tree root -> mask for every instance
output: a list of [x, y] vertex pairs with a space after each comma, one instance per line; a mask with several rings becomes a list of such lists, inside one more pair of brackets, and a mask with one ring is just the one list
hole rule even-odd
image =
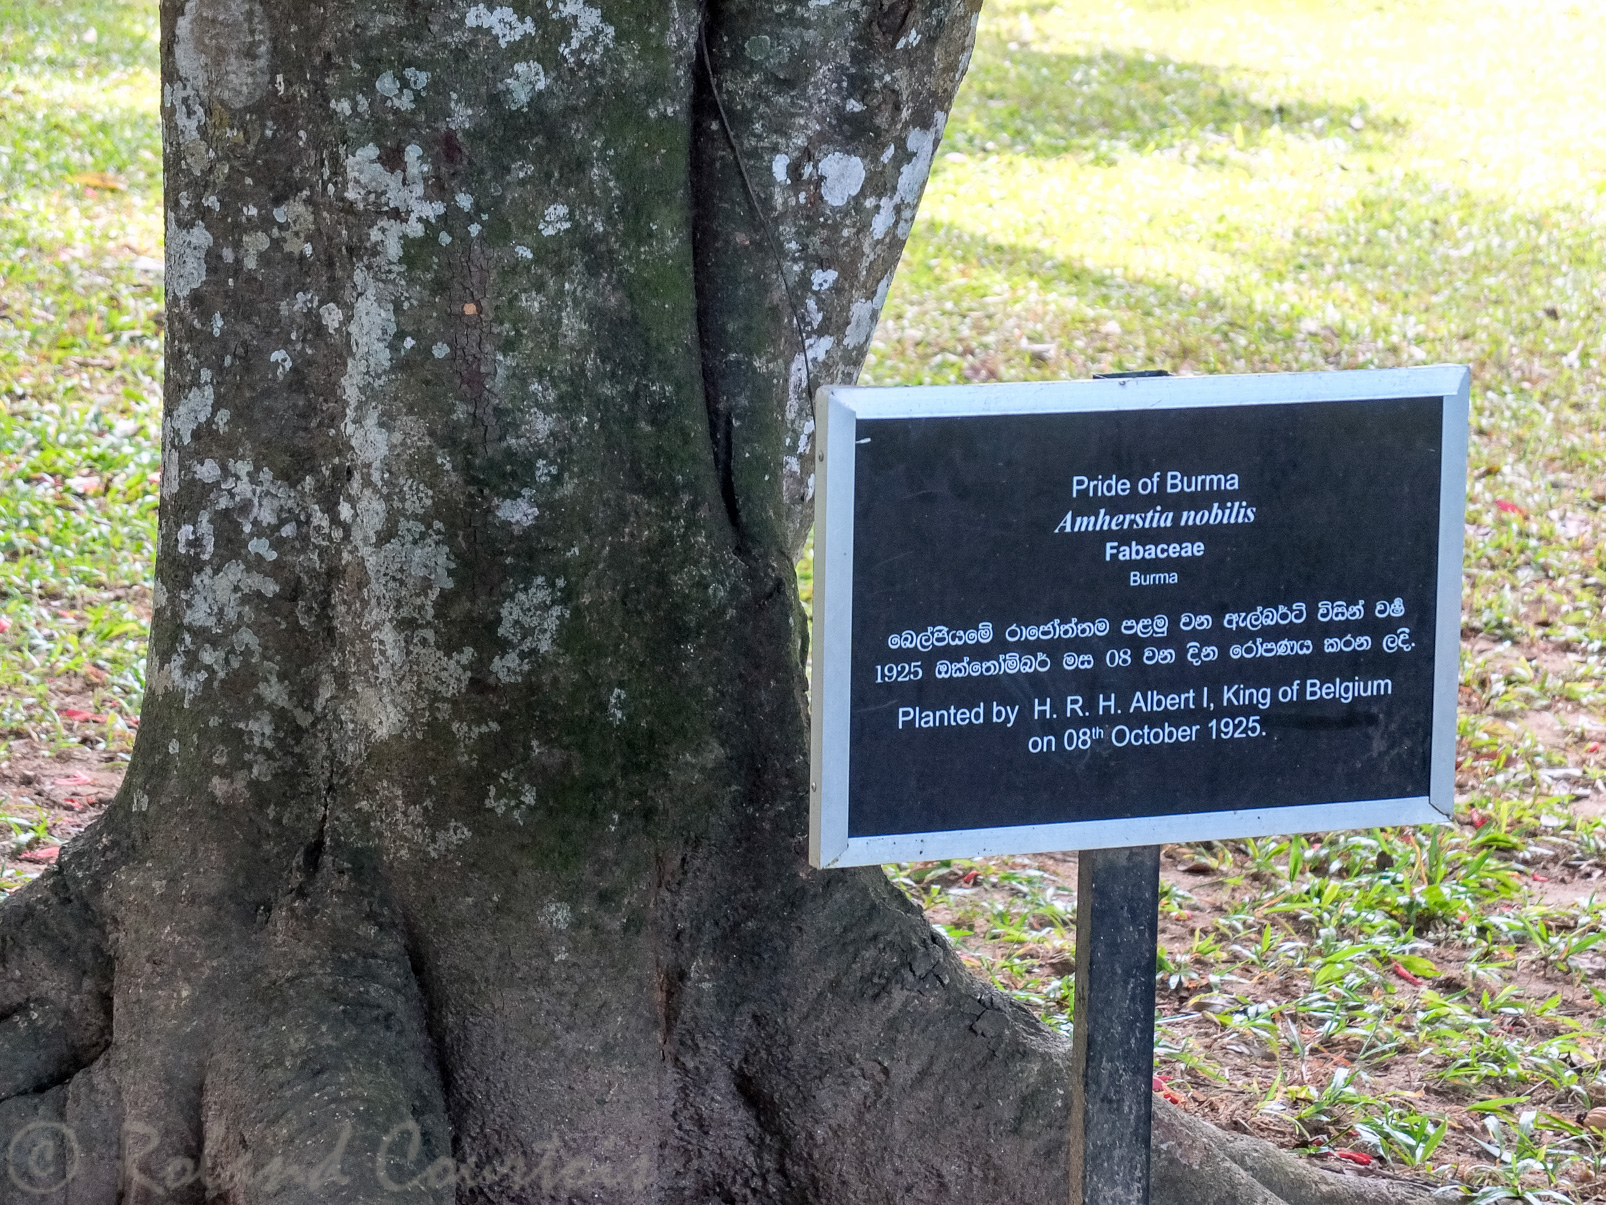
[[[0, 1158], [0, 1204], [101, 1205], [135, 1197], [187, 1201], [428, 1205], [517, 1200], [531, 1169], [464, 1165], [494, 1153], [481, 1135], [452, 1135], [451, 1093], [473, 1093], [478, 1073], [431, 1037], [426, 1003], [399, 915], [372, 877], [325, 859], [235, 943], [240, 954], [224, 990], [211, 989], [193, 1040], [206, 1048], [193, 1062], [164, 1061], [171, 1045], [106, 1048], [109, 963], [94, 914], [64, 874], [52, 870], [0, 908], [0, 978], [13, 1009], [0, 1031]], [[705, 943], [673, 944], [664, 956], [686, 972], [664, 994], [665, 1055], [679, 1087], [660, 1115], [663, 1132], [637, 1136], [660, 1153], [656, 1175], [633, 1197], [603, 1191], [596, 1200], [680, 1202], [1015, 1203], [1062, 1201], [1067, 1180], [1069, 1045], [1018, 1004], [978, 982], [915, 907], [875, 871], [798, 875], [788, 856], [791, 875], [753, 876], [769, 907], [726, 908]], [[1225, 1133], [1155, 1097], [1153, 1155], [1155, 1205], [1424, 1205], [1428, 1196], [1415, 1184], [1335, 1174], [1252, 1137]], [[596, 1174], [571, 1160], [541, 1169], [543, 1199], [561, 1199]], [[721, 882], [691, 873], [677, 884], [692, 905]], [[154, 1126], [144, 1114], [165, 1090], [172, 1103]], [[162, 1078], [199, 1068], [200, 1083], [170, 1085]], [[527, 1045], [522, 1057], [537, 1066], [543, 1050]]]
[[1290, 1154], [1263, 1140], [1223, 1131], [1156, 1097], [1154, 1101], [1152, 1160], [1155, 1200], [1192, 1205], [1418, 1205], [1429, 1198], [1422, 1188], [1403, 1182], [1337, 1174]]
[[[1068, 1180], [1069, 1044], [1016, 1002], [975, 980], [949, 944], [882, 875], [871, 870], [818, 876], [780, 912], [812, 917], [794, 929], [786, 949], [771, 949], [763, 978], [731, 985], [743, 994], [744, 1036], [723, 1049], [717, 1062], [735, 1064], [734, 1094], [747, 1111], [767, 1192], [753, 1199], [861, 1202], [892, 1200], [918, 1205], [956, 1202], [1063, 1202]], [[1152, 1157], [1155, 1205], [1424, 1205], [1428, 1198], [1416, 1185], [1329, 1172], [1257, 1138], [1227, 1134], [1155, 1097]], [[735, 1128], [721, 1113], [716, 1073], [702, 1048], [700, 1065], [688, 1066], [699, 1086], [699, 1128]], [[737, 1024], [693, 1027], [705, 1048], [711, 1030], [743, 1031]], [[726, 1165], [719, 1179], [727, 1185], [738, 1177], [737, 1169]], [[733, 941], [751, 941], [753, 926], [743, 926]]]
[[201, 1112], [206, 1181], [213, 1194], [221, 1188], [239, 1199], [271, 1199], [275, 1205], [383, 1201], [404, 1205], [442, 1205], [454, 1199], [454, 1176], [423, 1174], [443, 1160], [450, 1166], [452, 1147], [440, 1073], [396, 912], [371, 883], [326, 859], [320, 871], [273, 911], [249, 977], [207, 1069]]
[[[11, 1011], [0, 1022], [0, 1205], [109, 1205], [116, 1201], [271, 1201], [276, 1205], [378, 1201], [407, 1205], [446, 1205], [458, 1185], [439, 1068], [398, 917], [370, 881], [326, 865], [285, 896], [257, 932], [239, 935], [223, 985], [162, 985], [198, 1001], [154, 1026], [137, 999], [120, 999], [127, 1039], [111, 1046], [111, 963], [99, 927], [66, 868], [53, 868], [0, 906], [0, 998]], [[175, 932], [196, 925], [227, 929], [200, 905], [195, 914], [166, 918]]]
[[104, 1056], [63, 1083], [44, 1090], [0, 1100], [0, 1205], [108, 1205], [118, 1199], [119, 1137], [121, 1126], [116, 1089], [107, 1060]]
[[52, 868], [7, 901], [0, 930], [0, 1100], [61, 1085], [100, 1055], [111, 1039], [111, 963], [100, 921], [66, 868]]

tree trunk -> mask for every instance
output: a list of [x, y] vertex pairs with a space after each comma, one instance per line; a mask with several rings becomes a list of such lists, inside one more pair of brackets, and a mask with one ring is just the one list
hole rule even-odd
[[[162, 44], [167, 186], [167, 396], [149, 700], [125, 786], [103, 820], [0, 911], [0, 1141], [10, 1145], [0, 1201], [956, 1201], [1062, 1201], [1065, 1192], [1066, 1050], [1061, 1039], [981, 984], [878, 871], [815, 873], [806, 866], [804, 632], [791, 567], [812, 507], [810, 387], [854, 377], [900, 252], [974, 34], [970, 0], [798, 0], [608, 5], [166, 0]], [[1389, 1186], [1330, 1176], [1156, 1106], [1159, 1200], [1168, 1203], [1387, 1200]]]

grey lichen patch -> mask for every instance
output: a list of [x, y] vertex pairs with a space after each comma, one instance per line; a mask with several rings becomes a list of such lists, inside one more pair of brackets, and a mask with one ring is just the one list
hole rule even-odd
[[359, 456], [363, 462], [373, 465], [383, 458], [386, 440], [372, 412], [359, 419], [356, 408], [362, 401], [368, 389], [382, 379], [391, 362], [389, 346], [396, 333], [394, 307], [388, 296], [389, 291], [368, 268], [358, 266], [354, 276], [356, 298], [348, 333], [350, 353], [341, 386], [348, 406], [344, 433], [355, 441], [360, 439]]
[[468, 28], [485, 29], [495, 36], [501, 46], [505, 47], [521, 39], [535, 34], [536, 26], [534, 21], [526, 17], [521, 17], [511, 8], [502, 5], [492, 10], [481, 4], [476, 4], [465, 13], [465, 23]]
[[359, 761], [369, 741], [383, 741], [415, 733], [418, 722], [427, 715], [430, 700], [460, 695], [468, 686], [470, 666], [476, 658], [473, 648], [465, 646], [450, 656], [437, 646], [433, 631], [413, 631], [410, 636], [394, 623], [374, 629], [369, 644], [369, 655], [359, 664], [353, 713], [359, 725], [361, 741], [346, 753]]
[[358, 545], [367, 571], [370, 597], [383, 604], [375, 613], [414, 620], [431, 619], [433, 605], [440, 593], [452, 586], [451, 572], [453, 561], [442, 538], [444, 526], [437, 521], [429, 530], [416, 519], [404, 518], [396, 522], [394, 536], [380, 544], [361, 518], [353, 525], [352, 534]]
[[916, 129], [908, 132], [905, 145], [912, 156], [908, 162], [900, 168], [896, 196], [902, 208], [898, 228], [899, 238], [906, 238], [910, 232], [918, 203], [929, 175], [933, 157], [946, 122], [946, 113], [938, 112], [930, 129]]
[[429, 717], [432, 701], [456, 697], [466, 689], [477, 653], [467, 644], [448, 652], [436, 628], [436, 602], [454, 586], [454, 559], [448, 549], [446, 524], [430, 516], [439, 490], [459, 490], [453, 465], [435, 446], [432, 428], [395, 405], [398, 370], [413, 339], [397, 340], [397, 311], [411, 305], [411, 294], [399, 263], [403, 239], [423, 235], [423, 223], [440, 217], [446, 206], [426, 196], [427, 163], [417, 143], [406, 146], [400, 171], [386, 169], [372, 143], [346, 158], [346, 197], [373, 214], [365, 244], [373, 249], [353, 270], [351, 316], [344, 324], [349, 353], [339, 387], [346, 408], [339, 430], [348, 448], [350, 471], [337, 514], [345, 530], [339, 553], [353, 570], [349, 615], [366, 638], [350, 643], [343, 658], [354, 695], [351, 759], [360, 759], [371, 744], [412, 733]]
[[230, 109], [250, 106], [266, 95], [270, 84], [271, 49], [267, 19], [258, 0], [188, 0], [174, 27], [174, 63], [181, 81], [199, 97], [216, 101]]
[[219, 570], [204, 567], [197, 572], [184, 596], [186, 608], [183, 614], [183, 623], [187, 628], [217, 631], [225, 625], [232, 626], [243, 620], [248, 621], [253, 614], [249, 598], [254, 595], [270, 598], [278, 593], [279, 585], [271, 578], [248, 569], [241, 561], [231, 561]]
[[200, 221], [187, 228], [180, 223], [176, 215], [170, 211], [168, 215], [165, 245], [165, 287], [170, 298], [183, 299], [206, 280], [206, 252], [213, 244], [212, 236]]
[[504, 500], [498, 503], [496, 510], [497, 517], [517, 529], [527, 527], [534, 523], [540, 513], [539, 509], [532, 500], [534, 490], [524, 489], [518, 498]]
[[890, 271], [880, 282], [872, 298], [855, 301], [851, 307], [848, 326], [843, 340], [849, 348], [857, 348], [866, 344], [874, 330], [880, 312], [885, 302], [893, 277]]
[[539, 228], [542, 234], [548, 237], [557, 235], [570, 228], [572, 224], [569, 217], [569, 207], [562, 203], [554, 203], [547, 207], [539, 224]]
[[211, 417], [214, 403], [214, 393], [211, 370], [201, 369], [201, 383], [187, 391], [180, 399], [172, 413], [171, 421], [174, 432], [185, 445], [190, 443], [196, 427]]
[[614, 48], [616, 32], [613, 26], [604, 21], [600, 10], [579, 0], [547, 0], [547, 6], [553, 17], [565, 19], [571, 23], [571, 35], [560, 47], [560, 52], [569, 62], [595, 66]]
[[821, 161], [818, 169], [821, 180], [821, 195], [828, 205], [840, 208], [858, 194], [865, 181], [865, 165], [858, 156], [834, 152]]
[[[216, 509], [230, 514], [235, 520], [242, 535], [249, 535], [257, 528], [272, 529], [278, 527], [280, 537], [294, 536], [296, 530], [296, 516], [305, 516], [311, 511], [310, 486], [303, 490], [310, 497], [297, 499], [297, 492], [287, 483], [276, 478], [271, 469], [265, 467], [258, 470], [250, 460], [230, 460], [227, 476], [218, 471], [219, 486], [209, 503]], [[287, 525], [281, 526], [281, 520], [291, 517]]]
[[502, 81], [500, 87], [506, 96], [509, 107], [514, 110], [521, 110], [525, 108], [534, 94], [545, 89], [547, 83], [545, 71], [538, 62], [529, 61], [513, 63], [510, 76]]
[[487, 789], [483, 806], [500, 816], [506, 815], [521, 825], [529, 813], [539, 802], [538, 792], [532, 784], [519, 782], [512, 771], [504, 771]]
[[203, 561], [210, 560], [215, 549], [215, 536], [211, 521], [210, 512], [202, 510], [193, 523], [181, 525], [178, 531], [177, 545], [180, 555], [196, 557]]
[[479, 758], [473, 748], [480, 738], [501, 731], [501, 724], [494, 720], [488, 720], [477, 723], [461, 720], [451, 722], [451, 731], [457, 743], [456, 758], [460, 764], [472, 766], [478, 764]]
[[550, 584], [544, 576], [540, 576], [502, 604], [498, 635], [504, 644], [504, 650], [491, 663], [492, 672], [504, 683], [520, 682], [529, 668], [527, 657], [532, 653], [548, 654], [552, 652], [559, 626], [567, 614], [567, 608], [555, 600], [565, 584], [563, 577]]
[[273, 211], [275, 221], [284, 224], [284, 229], [275, 229], [274, 234], [282, 239], [283, 251], [288, 255], [310, 255], [312, 251], [308, 237], [314, 228], [315, 216], [304, 195], [287, 202]]
[[243, 255], [243, 265], [245, 269], [253, 271], [258, 268], [260, 254], [268, 249], [271, 243], [267, 233], [260, 231], [250, 231], [243, 236], [241, 244]]
[[388, 260], [393, 264], [401, 258], [402, 237], [418, 238], [425, 234], [423, 222], [437, 220], [446, 210], [446, 203], [427, 199], [425, 177], [429, 170], [422, 148], [412, 143], [405, 148], [403, 168], [398, 171], [389, 171], [379, 161], [380, 153], [377, 146], [368, 144], [346, 159], [347, 199], [381, 212], [394, 211], [402, 215], [399, 219], [381, 218], [370, 228], [370, 240], [383, 246]]
[[367, 816], [384, 848], [393, 856], [404, 861], [421, 856], [442, 858], [469, 840], [473, 834], [460, 820], [450, 819], [443, 825], [437, 825], [433, 818], [437, 802], [427, 794], [419, 794], [416, 787], [404, 787], [392, 781], [381, 781], [371, 786], [365, 796], [354, 803], [353, 811]]
[[393, 71], [384, 71], [375, 82], [375, 91], [390, 102], [392, 106], [403, 111], [411, 111], [414, 107], [414, 94], [411, 88], [404, 88], [398, 82]]

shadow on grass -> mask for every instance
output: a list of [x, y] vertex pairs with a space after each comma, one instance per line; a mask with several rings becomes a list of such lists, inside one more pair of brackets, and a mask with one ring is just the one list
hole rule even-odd
[[1275, 96], [1254, 74], [1158, 57], [1105, 51], [1086, 55], [1066, 55], [999, 43], [978, 52], [945, 137], [948, 150], [974, 154], [998, 149], [1042, 156], [1071, 154], [1109, 162], [1121, 154], [1193, 145], [1204, 151], [1215, 145], [1251, 147], [1275, 128], [1292, 137], [1317, 138], [1341, 135], [1354, 145], [1377, 146], [1403, 132], [1404, 122], [1374, 113], [1365, 101], [1341, 103]]
[[1589, 214], [1560, 207], [1535, 212], [1409, 174], [1360, 189], [1339, 206], [1324, 205], [1317, 221], [1294, 221], [1270, 236], [1253, 215], [1150, 235], [1152, 241], [1186, 238], [1234, 267], [1226, 276], [1208, 274], [1209, 283], [1107, 264], [1045, 247], [987, 237], [951, 223], [930, 221], [918, 226], [877, 336], [875, 384], [1081, 376], [1100, 371], [1158, 368], [1197, 373], [1296, 371], [1455, 362], [1472, 364], [1477, 392], [1524, 399], [1547, 417], [1531, 435], [1542, 445], [1524, 453], [1576, 472], [1606, 473], [1606, 449], [1599, 441], [1606, 359], [1600, 348], [1606, 305], [1592, 284], [1606, 274], [1606, 255]]

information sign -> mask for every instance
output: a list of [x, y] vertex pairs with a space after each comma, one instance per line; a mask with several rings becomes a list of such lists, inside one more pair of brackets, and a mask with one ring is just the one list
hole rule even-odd
[[1452, 810], [1469, 372], [1461, 366], [1347, 372], [905, 388], [836, 387], [821, 391], [816, 513], [811, 858], [819, 866], [1121, 846], [1443, 820]]

